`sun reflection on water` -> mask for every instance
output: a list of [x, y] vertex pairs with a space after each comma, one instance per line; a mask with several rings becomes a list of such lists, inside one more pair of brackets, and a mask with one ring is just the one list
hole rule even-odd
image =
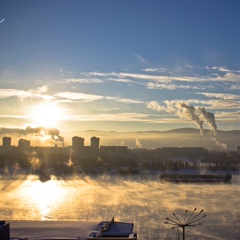
[[35, 208], [36, 214], [38, 214], [38, 219], [40, 214], [42, 220], [48, 220], [51, 218], [51, 214], [56, 208], [58, 206], [63, 202], [67, 195], [67, 189], [63, 187], [64, 183], [65, 182], [58, 180], [57, 180], [52, 177], [50, 181], [44, 182], [44, 183], [38, 180], [32, 178], [32, 176], [29, 176], [27, 180], [23, 184], [23, 185], [19, 190], [22, 197], [27, 205], [36, 207]]

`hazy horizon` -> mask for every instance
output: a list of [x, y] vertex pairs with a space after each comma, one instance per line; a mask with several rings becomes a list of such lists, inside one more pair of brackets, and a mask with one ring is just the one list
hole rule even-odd
[[48, 146], [52, 147], [56, 145], [60, 147], [65, 146], [72, 146], [72, 137], [77, 136], [84, 138], [84, 146], [90, 146], [90, 138], [94, 136], [100, 138], [100, 146], [126, 146], [130, 148], [145, 148], [149, 149], [153, 148], [170, 147], [203, 147], [210, 150], [227, 150], [236, 151], [239, 144], [240, 130], [223, 131], [217, 130], [215, 134], [209, 129], [205, 129], [201, 132], [196, 128], [181, 128], [164, 131], [133, 131], [125, 132], [109, 131], [89, 130], [73, 132], [61, 132], [55, 128], [29, 128], [23, 129], [12, 129], [4, 128], [0, 129], [0, 137], [11, 137], [11, 145], [18, 146], [18, 139], [26, 139], [31, 141], [31, 146]]

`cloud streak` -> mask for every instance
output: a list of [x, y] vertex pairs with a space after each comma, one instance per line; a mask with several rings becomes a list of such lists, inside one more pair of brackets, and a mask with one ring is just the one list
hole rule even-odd
[[[231, 70], [226, 68], [220, 67], [204, 67], [208, 72], [200, 75], [196, 73], [192, 75], [177, 75], [175, 70], [168, 70], [164, 68], [150, 68], [144, 69], [144, 71], [151, 74], [132, 73], [122, 72], [110, 72], [106, 73], [100, 72], [91, 72], [83, 73], [87, 76], [104, 77], [110, 78], [108, 77], [115, 77], [123, 79], [127, 78], [134, 79], [153, 81], [160, 83], [173, 82], [173, 81], [178, 82], [194, 82], [192, 83], [201, 82], [199, 83], [206, 82], [223, 82], [221, 81], [230, 82], [236, 82], [240, 80], [240, 72], [237, 70]], [[152, 72], [156, 72], [161, 73], [158, 75], [153, 75]], [[210, 75], [209, 73], [210, 70]]]
[[65, 91], [67, 92], [60, 92], [55, 94], [55, 96], [61, 98], [71, 100], [77, 101], [90, 102], [101, 99], [103, 99], [103, 96], [98, 95], [88, 94], [77, 92], [71, 92]]
[[91, 84], [95, 84], [102, 83], [103, 81], [99, 79], [95, 78], [65, 78], [61, 81], [58, 82], [60, 83], [64, 83], [69, 84], [76, 83]]
[[223, 93], [195, 93], [197, 94], [201, 94], [209, 98], [214, 98], [228, 100], [239, 100], [240, 98], [240, 96], [238, 95]]
[[27, 90], [9, 89], [0, 89], [0, 99], [6, 98], [15, 97], [22, 99], [31, 98], [40, 98], [45, 100], [49, 100], [53, 99], [53, 97], [49, 95], [43, 94], [47, 92], [47, 86], [42, 86], [37, 89]]

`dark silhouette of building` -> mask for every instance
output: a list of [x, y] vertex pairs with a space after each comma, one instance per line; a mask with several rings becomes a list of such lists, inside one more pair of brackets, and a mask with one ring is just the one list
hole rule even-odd
[[99, 154], [99, 144], [100, 138], [94, 137], [92, 137], [91, 140], [91, 147], [92, 153], [96, 156], [100, 155]]
[[83, 152], [84, 146], [84, 138], [78, 137], [79, 136], [76, 136], [72, 137], [72, 148], [75, 153], [78, 153]]
[[30, 141], [25, 139], [21, 139], [18, 141], [18, 145], [19, 149], [23, 150], [27, 150], [30, 149]]
[[112, 158], [112, 157], [116, 156], [120, 157], [124, 157], [127, 156], [128, 152], [128, 147], [126, 146], [101, 146], [100, 149], [101, 156], [108, 157]]
[[11, 138], [9, 137], [3, 137], [3, 147], [5, 148], [9, 148], [11, 145]]
[[191, 159], [197, 156], [198, 156], [199, 160], [200, 159], [205, 155], [206, 151], [204, 148], [200, 147], [163, 147], [161, 151], [162, 151], [162, 156], [163, 156], [167, 157], [171, 159], [172, 158], [186, 158]]

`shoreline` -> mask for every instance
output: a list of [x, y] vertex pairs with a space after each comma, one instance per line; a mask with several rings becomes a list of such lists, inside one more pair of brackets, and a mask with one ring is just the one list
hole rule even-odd
[[59, 240], [81, 240], [86, 239], [90, 232], [98, 230], [99, 223], [97, 222], [65, 221], [45, 221], [15, 220], [6, 220], [6, 223], [10, 223], [10, 239], [13, 240], [17, 239], [40, 240], [46, 240], [50, 239]]

